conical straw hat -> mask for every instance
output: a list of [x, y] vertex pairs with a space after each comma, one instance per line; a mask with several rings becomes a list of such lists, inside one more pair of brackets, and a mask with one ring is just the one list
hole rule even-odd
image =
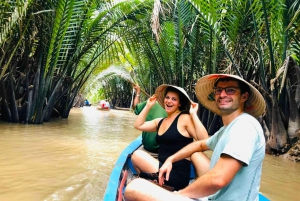
[[186, 91], [182, 88], [177, 86], [165, 84], [161, 84], [163, 85], [158, 86], [156, 89], [155, 93], [157, 98], [157, 101], [164, 109], [165, 107], [164, 103], [165, 95], [167, 87], [171, 87], [176, 89], [181, 93], [188, 99], [188, 104], [186, 108], [188, 111], [190, 107], [190, 102], [191, 100]]
[[226, 78], [228, 77], [236, 79], [241, 81], [248, 85], [250, 89], [250, 95], [247, 100], [246, 103], [244, 112], [245, 112], [257, 118], [265, 112], [266, 105], [263, 97], [260, 92], [249, 83], [240, 77], [235, 75], [225, 74], [212, 74], [204, 76], [197, 81], [195, 89], [196, 96], [203, 106], [215, 113], [219, 115], [221, 114], [214, 99], [213, 88], [216, 81], [220, 78]]

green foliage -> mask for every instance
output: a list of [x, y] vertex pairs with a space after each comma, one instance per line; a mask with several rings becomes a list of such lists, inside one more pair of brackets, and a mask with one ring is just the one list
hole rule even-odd
[[[94, 103], [106, 98], [113, 106], [130, 107], [133, 93], [131, 86], [137, 82], [145, 93], [152, 95], [157, 87], [164, 83], [177, 85], [185, 88], [190, 95], [194, 95], [193, 86], [202, 75], [224, 72], [240, 75], [260, 90], [264, 96], [268, 106], [266, 113], [262, 121], [266, 124], [265, 129], [273, 134], [279, 132], [272, 125], [274, 111], [280, 111], [280, 117], [276, 117], [287, 130], [289, 124], [291, 111], [287, 109], [291, 98], [296, 100], [299, 108], [299, 79], [297, 75], [297, 66], [294, 61], [299, 63], [300, 47], [299, 21], [300, 0], [248, 0], [244, 1], [232, 0], [138, 0], [116, 1], [90, 0], [32, 0], [28, 1], [10, 1], [0, 2], [0, 64], [1, 68], [0, 81], [0, 118], [12, 122], [41, 123], [55, 116], [67, 118], [74, 103], [80, 97], [86, 97]], [[213, 120], [212, 114], [203, 109], [202, 114], [208, 128]], [[286, 80], [290, 80], [292, 86], [287, 88]], [[275, 148], [285, 146], [281, 144], [271, 145]]]

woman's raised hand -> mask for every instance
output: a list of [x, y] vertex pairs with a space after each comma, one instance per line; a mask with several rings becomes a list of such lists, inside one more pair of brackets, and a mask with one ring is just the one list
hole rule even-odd
[[155, 94], [151, 96], [147, 101], [147, 105], [150, 107], [151, 107], [155, 104], [157, 99]]
[[191, 102], [191, 106], [189, 112], [192, 116], [192, 114], [197, 114], [198, 108], [198, 104], [192, 101]]

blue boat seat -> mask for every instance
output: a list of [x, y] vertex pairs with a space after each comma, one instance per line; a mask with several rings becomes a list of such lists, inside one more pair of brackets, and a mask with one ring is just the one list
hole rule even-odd
[[132, 172], [133, 174], [137, 174], [137, 173], [132, 163], [131, 158], [132, 157], [128, 157], [127, 164], [127, 165]]
[[192, 162], [191, 163], [191, 168], [190, 175], [190, 179], [195, 179], [196, 177], [195, 167], [194, 166]]

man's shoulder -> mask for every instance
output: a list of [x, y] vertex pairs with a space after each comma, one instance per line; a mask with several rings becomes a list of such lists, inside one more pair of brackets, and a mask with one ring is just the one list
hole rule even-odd
[[139, 103], [135, 106], [134, 111], [136, 115], [139, 115], [141, 111], [142, 111], [145, 106], [147, 102], [146, 101], [142, 101], [144, 102]]
[[258, 120], [254, 117], [251, 115], [247, 113], [244, 113], [238, 117], [233, 121], [240, 124], [245, 124], [247, 125], [252, 124], [250, 125], [260, 126], [260, 124]]
[[[254, 139], [254, 138], [258, 138], [258, 136], [263, 136], [263, 131], [262, 127], [260, 123], [257, 119], [250, 115], [246, 113], [244, 113], [238, 117], [229, 125], [227, 127], [225, 132], [229, 132], [231, 136], [235, 135], [235, 140], [236, 138], [236, 136], [243, 136], [244, 139], [248, 139], [245, 137], [248, 136]], [[242, 130], [243, 135], [240, 135], [240, 134]]]
[[139, 103], [135, 106], [137, 107], [144, 108], [147, 102], [148, 101], [144, 101]]
[[166, 110], [157, 102], [156, 102], [151, 109], [156, 110]]
[[152, 108], [150, 110], [148, 116], [151, 118], [159, 118], [166, 117], [167, 115], [167, 114], [165, 110], [160, 104], [156, 102]]
[[[159, 115], [160, 117], [165, 116], [166, 116], [166, 113], [164, 108], [157, 102], [152, 106], [152, 107], [149, 112], [150, 116], [152, 112], [153, 113], [159, 113]], [[147, 103], [147, 101], [144, 101], [136, 105], [135, 110], [135, 114], [137, 114], [137, 115], [143, 110]]]

